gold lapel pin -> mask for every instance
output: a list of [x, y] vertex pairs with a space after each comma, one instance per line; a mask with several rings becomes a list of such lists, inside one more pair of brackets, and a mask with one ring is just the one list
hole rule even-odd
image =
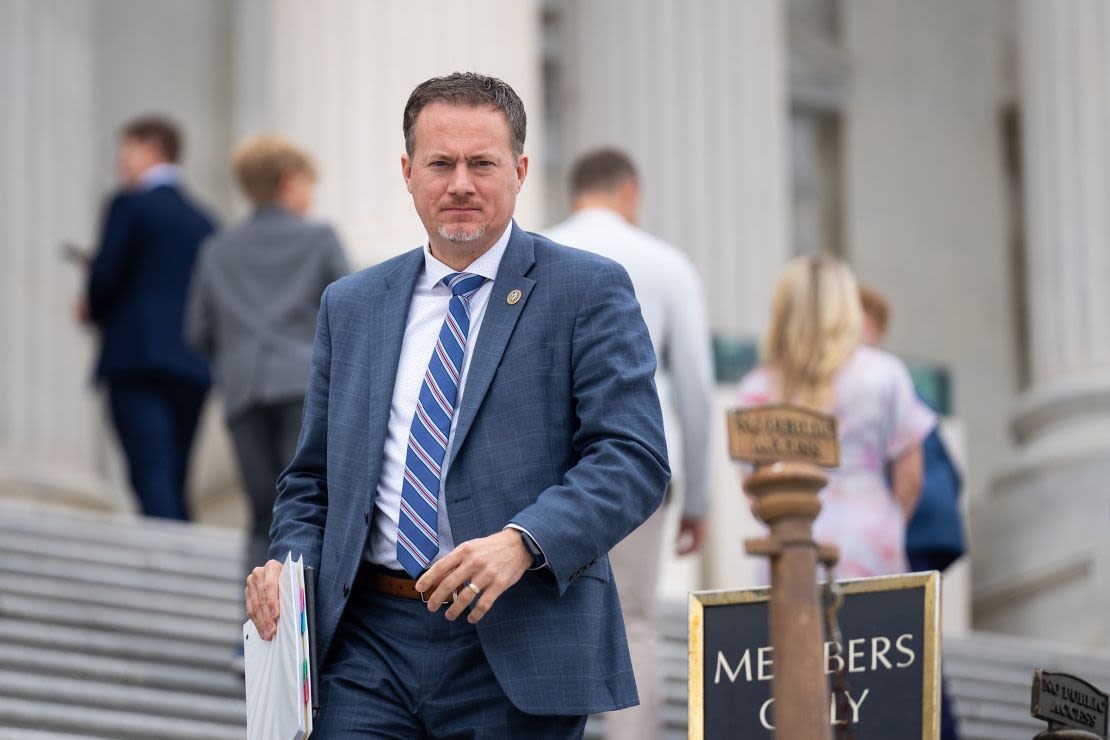
[[519, 289], [515, 289], [508, 293], [507, 298], [507, 303], [510, 305], [514, 305], [520, 301], [522, 297], [522, 293]]

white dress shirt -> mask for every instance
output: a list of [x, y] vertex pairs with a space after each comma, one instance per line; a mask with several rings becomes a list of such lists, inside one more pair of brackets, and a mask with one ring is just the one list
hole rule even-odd
[[160, 163], [150, 167], [139, 176], [136, 187], [137, 191], [147, 191], [162, 185], [178, 186], [182, 178], [180, 166], [170, 163]]
[[[396, 558], [398, 524], [402, 485], [410, 430], [425, 372], [447, 313], [452, 294], [452, 290], [440, 281], [456, 271], [434, 258], [426, 241], [424, 248], [424, 270], [418, 278], [411, 300], [393, 393], [380, 476], [376, 493], [374, 515], [365, 555], [368, 562], [396, 570], [404, 570]], [[463, 271], [488, 278], [469, 301], [470, 324], [447, 449], [440, 481], [438, 523], [440, 551], [435, 560], [442, 558], [455, 547], [447, 512], [444, 484], [448, 474], [448, 461], [472, 356], [500, 263], [508, 244], [513, 226], [512, 222], [492, 247]]]
[[629, 272], [657, 357], [656, 382], [662, 408], [673, 477], [683, 482], [685, 491], [684, 513], [692, 517], [703, 516], [706, 510], [709, 490], [711, 401], [713, 382], [711, 340], [705, 308], [705, 296], [695, 269], [689, 259], [675, 247], [630, 224], [615, 211], [605, 208], [584, 208], [544, 234], [554, 241], [605, 256], [621, 264]]

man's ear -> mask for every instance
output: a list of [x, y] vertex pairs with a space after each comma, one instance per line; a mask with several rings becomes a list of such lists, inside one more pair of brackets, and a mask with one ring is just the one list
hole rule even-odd
[[407, 190], [411, 195], [412, 191], [411, 179], [412, 163], [407, 153], [401, 155], [402, 176], [405, 182]]
[[619, 194], [621, 199], [632, 207], [638, 209], [640, 198], [640, 187], [636, 178], [630, 177], [625, 180], [619, 187]]
[[516, 191], [519, 194], [527, 175], [529, 161], [527, 155], [520, 155], [516, 164], [516, 172], [518, 180], [517, 182]]
[[616, 193], [621, 213], [629, 223], [635, 225], [639, 222], [641, 194], [639, 182], [636, 178], [630, 177], [621, 184]]
[[290, 186], [292, 175], [289, 171], [284, 171], [278, 176], [277, 191], [277, 197], [279, 201], [282, 198]]

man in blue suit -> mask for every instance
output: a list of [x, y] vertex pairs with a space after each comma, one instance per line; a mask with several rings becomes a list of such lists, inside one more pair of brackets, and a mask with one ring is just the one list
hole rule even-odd
[[638, 701], [608, 551], [659, 507], [669, 478], [652, 346], [627, 273], [611, 260], [555, 244], [516, 225], [511, 216], [528, 168], [523, 104], [510, 86], [496, 79], [469, 73], [428, 80], [415, 88], [405, 109], [402, 174], [428, 236], [425, 246], [332, 284], [322, 298], [301, 436], [295, 457], [279, 482], [269, 562], [253, 570], [246, 587], [247, 610], [265, 640], [276, 632], [279, 562], [290, 551], [318, 569], [317, 645], [321, 661], [321, 713], [315, 731], [321, 738], [581, 737], [587, 714], [631, 706]]
[[98, 250], [90, 266], [86, 297], [79, 307], [79, 319], [96, 323], [101, 332], [101, 348], [95, 378], [107, 384], [111, 417], [127, 460], [130, 479], [145, 516], [188, 519], [184, 496], [187, 465], [197, 422], [210, 381], [207, 363], [183, 342], [183, 323], [188, 284], [200, 244], [214, 229], [212, 220], [181, 191], [178, 161], [181, 139], [174, 124], [158, 117], [148, 117], [133, 121], [122, 130], [118, 164], [124, 187], [109, 203]]

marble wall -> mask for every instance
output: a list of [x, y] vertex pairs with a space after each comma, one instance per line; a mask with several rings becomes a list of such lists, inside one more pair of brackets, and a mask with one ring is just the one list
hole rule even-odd
[[955, 413], [966, 426], [968, 470], [965, 490], [971, 497], [982, 495], [1011, 444], [1006, 422], [1017, 390], [1018, 374], [1004, 179], [1001, 107], [1004, 93], [1003, 3], [919, 2], [911, 0], [846, 0], [842, 26], [852, 71], [844, 122], [846, 252], [861, 280], [886, 294], [893, 305], [888, 347], [899, 355], [942, 364], [952, 372]]
[[1027, 293], [1031, 384], [1012, 407], [1013, 429], [1021, 445], [997, 475], [989, 497], [982, 501], [976, 524], [981, 551], [975, 563], [977, 625], [1020, 634], [1110, 646], [1110, 543], [1110, 365], [1110, 295], [1105, 288], [1110, 278], [1110, 115], [1105, 103], [1110, 95], [1110, 16], [1104, 3], [1092, 0], [1049, 3], [1027, 0], [1020, 5], [1021, 92], [1024, 106], [1022, 152], [1026, 166], [1024, 212], [1028, 246]]

